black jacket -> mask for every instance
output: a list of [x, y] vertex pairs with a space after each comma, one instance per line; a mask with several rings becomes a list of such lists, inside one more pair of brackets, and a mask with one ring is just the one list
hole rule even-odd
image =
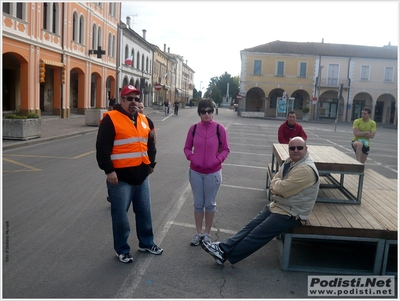
[[[113, 171], [117, 172], [118, 180], [126, 182], [132, 185], [138, 185], [142, 183], [150, 173], [150, 167], [154, 168], [156, 164], [155, 160], [157, 152], [154, 139], [149, 134], [148, 145], [148, 153], [151, 164], [147, 165], [143, 163], [139, 166], [126, 168], [114, 168], [111, 159], [111, 154], [114, 142], [115, 134], [116, 136], [114, 125], [110, 117], [107, 114], [100, 123], [96, 143], [96, 158], [99, 168], [103, 170], [107, 175]], [[121, 108], [120, 104], [115, 104], [114, 109], [134, 120], [136, 125], [137, 113], [133, 116]], [[151, 130], [154, 129], [154, 123], [146, 116]]]

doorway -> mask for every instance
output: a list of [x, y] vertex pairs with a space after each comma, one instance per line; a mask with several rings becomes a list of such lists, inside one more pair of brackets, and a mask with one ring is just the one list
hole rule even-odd
[[365, 100], [354, 100], [353, 105], [352, 119], [350, 120], [354, 120], [360, 118], [361, 118], [361, 112], [363, 107], [364, 109], [365, 104]]
[[374, 116], [373, 118], [375, 122], [377, 122], [382, 123], [383, 117], [384, 102], [382, 101], [377, 101], [375, 108]]

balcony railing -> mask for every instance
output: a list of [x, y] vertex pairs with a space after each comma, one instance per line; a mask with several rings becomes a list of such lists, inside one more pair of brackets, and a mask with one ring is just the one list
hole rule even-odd
[[336, 87], [338, 88], [342, 83], [344, 87], [348, 87], [349, 85], [349, 80], [346, 78], [321, 78], [320, 85], [322, 87]]

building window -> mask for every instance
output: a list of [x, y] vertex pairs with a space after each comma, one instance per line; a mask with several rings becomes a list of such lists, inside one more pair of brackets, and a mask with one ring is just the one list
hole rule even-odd
[[294, 96], [294, 98], [293, 109], [298, 110], [302, 110], [303, 108], [303, 96], [302, 98], [301, 94], [297, 93]]
[[254, 63], [254, 75], [261, 75], [261, 65], [262, 61], [260, 60], [255, 60]]
[[277, 104], [277, 98], [271, 98], [270, 101], [270, 108], [276, 108]]
[[92, 49], [97, 49], [97, 42], [96, 44], [97, 40], [96, 42], [97, 34], [97, 29], [96, 24], [93, 24], [92, 31]]
[[47, 30], [48, 28], [48, 19], [49, 11], [48, 9], [49, 5], [48, 3], [44, 3], [43, 6], [43, 29]]
[[116, 58], [115, 52], [116, 46], [116, 38], [114, 34], [112, 37], [112, 57], [115, 58]]
[[3, 13], [6, 13], [18, 19], [25, 20], [26, 6], [27, 5], [26, 3], [16, 2], [4, 2], [3, 5]]
[[394, 71], [393, 67], [385, 67], [384, 81], [391, 82], [393, 82], [393, 77]]
[[116, 3], [110, 3], [109, 6], [109, 14], [115, 18], [116, 16]]
[[[102, 43], [102, 31], [100, 26], [98, 27], [98, 31], [97, 46], [99, 46], [101, 49]], [[95, 47], [96, 49], [98, 48], [96, 47]]]
[[369, 73], [370, 67], [368, 66], [361, 66], [361, 80], [369, 80]]
[[111, 57], [112, 57], [112, 49], [111, 51], [112, 47], [112, 37], [111, 33], [109, 33], [108, 40], [108, 56]]
[[84, 44], [84, 18], [82, 15], [79, 20], [79, 28], [78, 30], [79, 34], [78, 41], [80, 44]]
[[339, 65], [337, 64], [329, 64], [328, 71], [328, 85], [338, 85], [338, 79], [339, 69]]
[[3, 13], [11, 14], [11, 3], [3, 3]]
[[283, 61], [279, 61], [277, 62], [277, 66], [276, 75], [279, 76], [284, 76], [284, 63]]
[[52, 16], [52, 32], [57, 34], [58, 32], [58, 24], [59, 20], [58, 15], [58, 3], [53, 3]]
[[129, 49], [127, 44], [125, 47], [125, 61], [128, 57], [129, 59]]
[[137, 62], [136, 69], [140, 70], [140, 55], [138, 50], [137, 55]]
[[72, 38], [75, 43], [77, 40], [78, 30], [79, 30], [77, 25], [77, 21], [78, 15], [77, 17], [77, 12], [74, 12], [73, 15], [73, 25], [72, 32], [73, 36]]
[[43, 29], [51, 32], [57, 34], [59, 31], [59, 26], [58, 24], [60, 19], [59, 14], [59, 4], [57, 3], [44, 3], [43, 6]]
[[24, 20], [25, 18], [26, 3], [20, 2], [7, 2], [3, 3], [3, 13], [5, 13], [17, 18], [18, 19]]
[[16, 3], [17, 7], [16, 13], [16, 17], [19, 19], [24, 19], [24, 10], [25, 4], [23, 3]]
[[299, 68], [299, 77], [306, 77], [306, 72], [307, 64], [305, 62], [301, 62]]

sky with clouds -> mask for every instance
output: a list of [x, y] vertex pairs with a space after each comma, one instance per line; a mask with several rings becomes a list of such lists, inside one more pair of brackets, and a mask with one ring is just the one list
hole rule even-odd
[[182, 55], [189, 66], [195, 71], [194, 84], [196, 88], [207, 87], [212, 77], [218, 77], [226, 72], [234, 76], [240, 76], [240, 51], [277, 40], [299, 42], [321, 42], [323, 38], [325, 43], [346, 44], [382, 47], [389, 44], [398, 46], [399, 28], [399, 3], [394, 1], [205, 1], [122, 1], [121, 21], [126, 23], [126, 17], [131, 16], [131, 28], [142, 36], [142, 30], [146, 28], [146, 40], [164, 50], [164, 43], [171, 53]]

